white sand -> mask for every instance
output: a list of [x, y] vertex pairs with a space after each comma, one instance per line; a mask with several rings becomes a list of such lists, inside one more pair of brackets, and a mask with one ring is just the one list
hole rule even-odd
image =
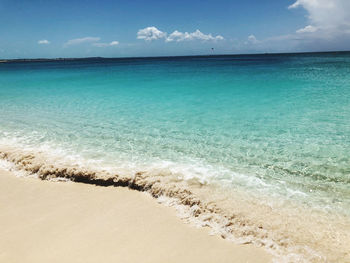
[[147, 194], [120, 187], [104, 187], [68, 182], [57, 183], [31, 178], [19, 178], [1, 169], [0, 174], [0, 262], [12, 263], [69, 262], [102, 262], [106, 263], [111, 262], [202, 262], [271, 262], [271, 257], [264, 251], [251, 245], [236, 245], [216, 236], [210, 236], [207, 229], [198, 229], [184, 223], [177, 217], [174, 209], [159, 204]]

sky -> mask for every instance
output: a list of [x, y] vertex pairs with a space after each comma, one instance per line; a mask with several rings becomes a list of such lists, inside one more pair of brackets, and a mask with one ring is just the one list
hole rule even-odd
[[43, 0], [0, 0], [0, 58], [44, 58], [67, 57], [91, 57], [95, 56], [112, 57], [163, 56], [217, 54], [227, 54], [318, 51], [350, 50], [350, 0], [178, 0], [174, 1], [164, 0]]

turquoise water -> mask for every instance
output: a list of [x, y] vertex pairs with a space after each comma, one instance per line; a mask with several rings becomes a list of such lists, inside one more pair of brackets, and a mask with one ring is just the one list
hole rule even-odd
[[22, 147], [48, 147], [62, 150], [89, 160], [99, 161], [97, 165], [121, 167], [125, 170], [152, 169], [158, 166], [168, 170], [184, 179], [196, 178], [202, 182], [220, 184], [227, 188], [240, 189], [257, 196], [261, 195], [279, 198], [349, 216], [350, 206], [350, 53], [327, 53], [323, 54], [227, 56], [138, 59], [94, 59], [79, 61], [0, 63], [0, 139], [3, 144], [15, 142]]

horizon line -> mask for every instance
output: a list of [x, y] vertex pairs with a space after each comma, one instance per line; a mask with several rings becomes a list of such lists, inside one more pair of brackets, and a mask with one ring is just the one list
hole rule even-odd
[[192, 55], [173, 55], [165, 56], [167, 55], [157, 56], [139, 56], [117, 57], [104, 57], [100, 56], [86, 57], [64, 57], [46, 58], [42, 57], [36, 58], [16, 58], [10, 59], [4, 58], [0, 58], [0, 63], [13, 62], [17, 62], [15, 61], [22, 62], [28, 61], [37, 62], [53, 61], [68, 60], [77, 60], [100, 59], [132, 59], [163, 58], [170, 58], [193, 57], [204, 57], [227, 56], [239, 56], [274, 55], [280, 55], [311, 54], [334, 53], [345, 53], [350, 52], [350, 50], [336, 50], [332, 51], [312, 51], [290, 52], [272, 52], [246, 53], [234, 54], [230, 53], [226, 54], [214, 54]]

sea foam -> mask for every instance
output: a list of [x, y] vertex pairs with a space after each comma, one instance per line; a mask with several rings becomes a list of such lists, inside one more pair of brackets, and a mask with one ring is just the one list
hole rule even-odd
[[345, 218], [334, 216], [316, 211], [309, 211], [304, 207], [275, 203], [271, 200], [261, 198], [260, 200], [241, 192], [232, 192], [223, 191], [218, 185], [205, 183], [193, 178], [186, 180], [186, 176], [179, 177], [178, 172], [174, 173], [170, 170], [160, 167], [156, 170], [153, 166], [148, 170], [141, 170], [127, 174], [120, 175], [117, 170], [110, 167], [98, 167], [91, 161], [84, 164], [83, 159], [75, 163], [72, 158], [60, 153], [53, 154], [45, 151], [26, 150], [9, 146], [1, 146], [0, 151], [0, 156], [2, 160], [2, 168], [13, 171], [22, 176], [34, 175], [43, 180], [55, 180], [60, 179], [102, 186], [126, 187], [139, 191], [147, 192], [163, 204], [175, 207], [182, 218], [187, 222], [200, 227], [210, 227], [212, 233], [231, 241], [243, 244], [252, 244], [263, 247], [273, 254], [276, 262], [348, 262], [350, 258], [348, 246], [350, 239], [350, 222]]

